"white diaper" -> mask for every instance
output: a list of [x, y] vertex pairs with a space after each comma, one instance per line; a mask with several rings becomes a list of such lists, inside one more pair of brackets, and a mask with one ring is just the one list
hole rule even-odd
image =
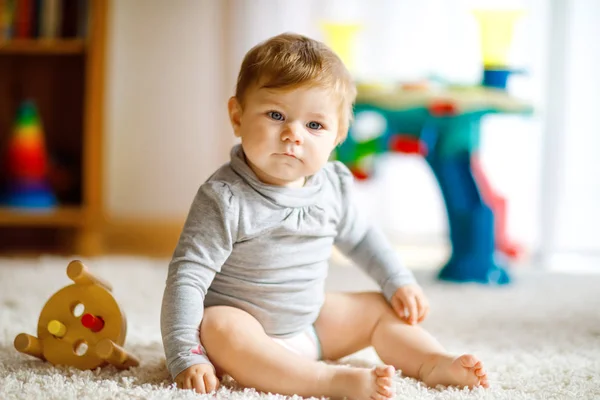
[[289, 350], [297, 354], [308, 358], [312, 360], [319, 360], [322, 358], [320, 341], [319, 340], [314, 326], [310, 326], [306, 330], [295, 336], [287, 338], [273, 338], [274, 341]]

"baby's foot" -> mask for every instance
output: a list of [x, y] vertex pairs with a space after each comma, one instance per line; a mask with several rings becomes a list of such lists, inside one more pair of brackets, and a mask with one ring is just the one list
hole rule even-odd
[[438, 385], [450, 386], [467, 387], [472, 388], [478, 386], [489, 387], [487, 376], [482, 364], [477, 357], [467, 354], [457, 357], [446, 355], [440, 355], [432, 358], [422, 366], [420, 376], [422, 381], [429, 386], [434, 387]]
[[382, 365], [384, 366], [378, 366], [372, 369], [360, 368], [344, 368], [339, 370], [336, 378], [339, 396], [347, 397], [353, 400], [384, 400], [391, 399], [394, 395], [394, 388], [392, 380], [395, 371], [392, 366]]

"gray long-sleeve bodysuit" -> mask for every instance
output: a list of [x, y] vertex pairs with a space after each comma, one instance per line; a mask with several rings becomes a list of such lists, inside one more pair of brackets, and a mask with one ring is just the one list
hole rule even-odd
[[344, 165], [338, 162], [331, 162], [307, 180], [303, 188], [278, 187], [261, 183], [246, 163], [242, 147], [238, 145], [231, 150], [231, 161], [220, 168], [200, 187], [194, 200], [169, 267], [161, 313], [161, 328], [168, 369], [173, 378], [186, 368], [209, 361], [200, 343], [199, 329], [205, 306], [228, 305], [247, 311], [261, 323], [267, 334], [273, 337], [290, 337], [304, 331], [315, 322], [324, 301], [324, 285], [333, 244], [377, 281], [388, 301], [399, 287], [415, 282], [412, 272], [402, 266], [395, 252], [380, 232], [371, 226], [352, 201], [353, 176]]

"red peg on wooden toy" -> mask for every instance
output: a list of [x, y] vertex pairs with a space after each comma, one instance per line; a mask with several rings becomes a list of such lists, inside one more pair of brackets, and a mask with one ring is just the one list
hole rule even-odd
[[97, 317], [91, 314], [87, 313], [82, 316], [81, 321], [82, 325], [87, 328], [91, 330], [93, 332], [99, 332], [104, 326], [104, 322], [102, 318], [101, 317]]

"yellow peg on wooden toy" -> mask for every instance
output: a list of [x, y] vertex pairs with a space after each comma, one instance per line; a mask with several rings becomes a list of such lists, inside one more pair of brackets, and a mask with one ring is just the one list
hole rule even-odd
[[112, 289], [111, 285], [90, 273], [84, 264], [77, 260], [71, 262], [67, 268], [67, 275], [75, 283], [59, 290], [47, 302], [41, 311], [38, 323], [37, 337], [22, 333], [15, 338], [14, 345], [18, 351], [50, 362], [56, 365], [67, 365], [82, 369], [94, 369], [109, 363], [121, 369], [139, 365], [139, 360], [123, 349], [126, 333], [126, 321], [125, 316], [111, 293]]
[[55, 336], [61, 338], [65, 335], [66, 331], [66, 326], [60, 322], [56, 320], [53, 320], [48, 323], [48, 328], [47, 328], [50, 333]]

